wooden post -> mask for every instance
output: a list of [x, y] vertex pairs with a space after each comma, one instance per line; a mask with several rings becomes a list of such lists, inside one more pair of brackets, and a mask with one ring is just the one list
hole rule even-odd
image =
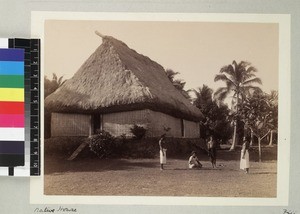
[[103, 131], [103, 114], [100, 114], [100, 131]]
[[92, 136], [93, 132], [93, 121], [94, 123], [92, 115], [90, 115], [89, 128], [89, 137]]
[[96, 30], [95, 33], [97, 35], [101, 37], [102, 38], [104, 38], [106, 36], [102, 34]]

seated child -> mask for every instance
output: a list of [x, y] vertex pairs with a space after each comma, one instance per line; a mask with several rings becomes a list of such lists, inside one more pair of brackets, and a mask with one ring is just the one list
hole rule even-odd
[[196, 155], [196, 153], [194, 150], [191, 154], [190, 159], [189, 157], [189, 162], [188, 162], [190, 170], [191, 169], [198, 169], [202, 168], [202, 165], [198, 159]]

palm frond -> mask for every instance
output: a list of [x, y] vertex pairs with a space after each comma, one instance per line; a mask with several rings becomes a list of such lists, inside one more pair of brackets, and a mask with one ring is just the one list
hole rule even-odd
[[213, 90], [206, 85], [204, 83], [202, 88], [199, 88], [199, 92], [202, 94], [212, 94], [213, 92]]
[[230, 92], [229, 91], [225, 91], [221, 93], [218, 95], [218, 100], [223, 101], [224, 101], [224, 100], [228, 95]]
[[232, 65], [234, 65], [235, 69], [239, 66], [238, 65], [236, 61], [234, 60], [233, 59]]
[[260, 84], [262, 84], [262, 82], [260, 78], [257, 77], [249, 80], [244, 81], [243, 84], [245, 86], [247, 86], [255, 83]]
[[230, 92], [227, 87], [221, 87], [217, 89], [213, 95], [214, 99], [217, 99], [223, 101]]
[[246, 68], [247, 67], [251, 65], [251, 63], [247, 61], [241, 61], [239, 64], [239, 66]]
[[215, 82], [220, 80], [225, 82], [227, 86], [230, 85], [234, 85], [236, 86], [235, 82], [229, 78], [224, 74], [219, 74], [215, 76], [214, 80]]
[[231, 65], [226, 65], [228, 66], [224, 66], [220, 69], [220, 73], [225, 73], [231, 76], [234, 76], [235, 74], [235, 70], [234, 72], [235, 68]]
[[218, 88], [215, 92], [214, 95], [216, 95], [225, 91], [228, 91], [228, 88], [226, 87], [222, 87]]
[[176, 72], [171, 69], [166, 69], [165, 72], [170, 81], [173, 82], [176, 75], [181, 74], [178, 72]]
[[246, 71], [247, 73], [256, 72], [257, 72], [257, 69], [253, 66], [251, 66], [247, 68]]
[[245, 73], [244, 76], [243, 80], [241, 81], [244, 82], [254, 77], [256, 77], [256, 75], [252, 73]]

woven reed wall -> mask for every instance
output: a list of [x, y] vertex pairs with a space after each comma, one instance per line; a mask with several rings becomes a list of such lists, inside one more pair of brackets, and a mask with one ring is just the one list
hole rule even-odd
[[152, 111], [147, 109], [147, 110], [130, 111], [126, 112], [106, 114], [103, 115], [103, 130], [110, 132], [112, 135], [117, 136], [124, 134], [129, 137], [132, 136], [130, 129], [134, 124], [138, 124], [147, 128], [146, 137], [157, 137], [161, 135], [165, 132], [163, 127], [168, 127], [172, 129], [168, 132], [168, 136], [177, 137], [182, 137], [181, 132], [181, 126], [180, 119], [164, 114], [164, 113]]
[[176, 118], [160, 112], [157, 112], [149, 110], [150, 114], [150, 116], [149, 118], [151, 122], [149, 125], [149, 130], [147, 136], [148, 137], [156, 137], [162, 135], [164, 132], [165, 134], [164, 127], [167, 128], [167, 127], [171, 128], [168, 132], [168, 136], [177, 137], [182, 137], [181, 132], [181, 122], [179, 118]]
[[51, 124], [51, 135], [52, 137], [61, 136], [88, 136], [90, 132], [91, 121], [91, 117], [90, 115], [78, 114], [70, 114], [56, 113], [52, 113]]
[[196, 122], [184, 120], [185, 136], [185, 137], [190, 138], [198, 138], [200, 137], [200, 133], [199, 122]]
[[133, 126], [135, 124], [142, 126], [146, 128], [148, 127], [149, 123], [149, 110], [137, 110], [137, 111], [117, 112], [119, 113], [104, 114], [103, 117], [103, 130], [107, 131], [114, 136], [119, 136], [123, 134], [125, 134], [129, 137], [133, 135], [132, 134], [130, 130]]
[[[104, 114], [102, 118], [103, 125], [102, 123], [103, 130], [107, 131], [114, 136], [119, 136], [123, 134], [129, 137], [133, 136], [130, 130], [134, 124], [146, 127], [147, 128], [146, 137], [157, 137], [161, 135], [165, 132], [163, 128], [171, 128], [168, 132], [168, 137], [175, 137], [179, 138], [183, 137], [181, 129], [181, 119], [173, 117], [169, 115], [159, 112], [157, 112], [146, 109], [147, 110], [142, 110]], [[51, 126], [51, 136], [55, 137], [58, 136], [88, 136], [91, 132], [91, 116], [83, 114], [72, 114], [52, 113]], [[189, 138], [198, 138], [200, 135], [199, 124], [195, 122], [184, 120], [184, 137]]]

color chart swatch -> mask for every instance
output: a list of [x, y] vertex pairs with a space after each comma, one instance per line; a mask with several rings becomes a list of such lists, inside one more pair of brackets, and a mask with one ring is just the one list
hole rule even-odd
[[0, 61], [0, 138], [0, 176], [40, 176], [40, 39], [12, 38], [0, 38], [0, 49], [2, 49]]
[[24, 152], [25, 130], [25, 113], [24, 108], [25, 104], [24, 101], [25, 97], [24, 88], [24, 49], [0, 49], [0, 166], [5, 166], [10, 168], [11, 172], [15, 166], [24, 166]]

